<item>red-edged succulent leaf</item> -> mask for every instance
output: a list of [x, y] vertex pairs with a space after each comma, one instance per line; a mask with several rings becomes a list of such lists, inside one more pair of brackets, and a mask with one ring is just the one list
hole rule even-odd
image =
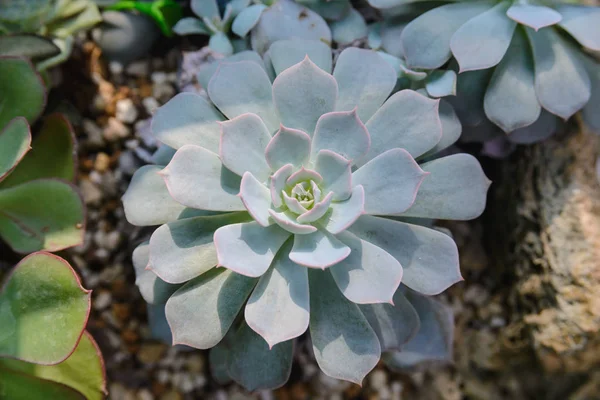
[[58, 364], [68, 358], [74, 351], [83, 333], [90, 311], [91, 297], [90, 292], [82, 287], [79, 277], [68, 263], [60, 257], [44, 252], [38, 252], [25, 257], [10, 273], [0, 295], [0, 356], [46, 365]]

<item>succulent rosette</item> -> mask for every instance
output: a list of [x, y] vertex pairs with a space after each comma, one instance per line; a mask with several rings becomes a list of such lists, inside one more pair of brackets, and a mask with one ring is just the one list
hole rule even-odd
[[443, 138], [437, 101], [406, 89], [390, 96], [398, 78], [392, 67], [373, 51], [349, 47], [340, 54], [333, 70], [331, 49], [321, 42], [294, 40], [276, 42], [270, 47], [266, 63], [255, 53], [234, 56], [209, 67], [201, 80], [208, 78], [207, 98], [191, 93], [181, 93], [157, 111], [153, 118], [153, 132], [159, 140], [177, 151], [166, 166], [146, 166], [137, 171], [123, 200], [128, 221], [136, 225], [162, 225], [133, 253], [140, 289], [150, 303], [163, 304], [174, 342], [202, 349], [216, 347], [210, 357], [216, 373], [233, 379], [249, 389], [276, 387], [286, 382], [290, 372], [294, 339], [309, 330], [317, 363], [326, 375], [358, 383], [379, 361], [381, 352], [399, 348], [419, 330], [419, 316], [404, 293], [408, 291], [411, 296], [436, 295], [461, 279], [456, 245], [449, 235], [411, 222], [416, 218], [472, 219], [483, 211], [489, 182], [475, 157], [459, 153], [419, 164], [416, 159], [452, 144]]
[[[600, 51], [600, 8], [550, 1], [515, 2], [463, 1], [433, 7], [406, 24], [405, 20], [390, 18], [383, 23], [381, 36], [384, 49], [394, 55], [404, 57], [408, 66], [413, 69], [433, 70], [442, 67], [453, 57], [452, 67], [459, 72], [457, 97], [453, 104], [463, 123], [467, 140], [485, 140], [498, 136], [505, 136], [514, 143], [529, 143], [545, 139], [556, 131], [561, 120], [566, 120], [581, 109], [585, 121], [594, 129], [600, 131], [599, 107], [600, 85], [600, 64], [589, 54]], [[369, 0], [373, 6], [387, 10], [394, 10], [406, 2], [395, 0]], [[413, 6], [409, 12], [416, 12]]]

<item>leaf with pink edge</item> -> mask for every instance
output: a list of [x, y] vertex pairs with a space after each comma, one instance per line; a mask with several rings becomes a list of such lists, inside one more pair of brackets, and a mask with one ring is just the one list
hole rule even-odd
[[317, 155], [315, 162], [315, 169], [323, 178], [322, 188], [324, 192], [333, 192], [333, 201], [340, 201], [347, 200], [350, 196], [352, 192], [352, 180], [351, 165], [350, 161], [336, 153], [329, 150], [321, 150]]
[[22, 158], [31, 148], [31, 135], [29, 126], [26, 119], [22, 117], [18, 117], [10, 121], [10, 123], [0, 131], [0, 181], [2, 181], [17, 165]]
[[207, 90], [211, 100], [225, 116], [231, 119], [247, 113], [257, 114], [263, 121], [270, 132], [274, 132], [279, 126], [279, 121], [276, 115], [270, 81], [264, 69], [254, 62], [250, 61], [229, 62], [222, 62], [209, 82]]
[[0, 191], [0, 237], [16, 251], [22, 253], [27, 253], [40, 250], [56, 251], [81, 244], [84, 236], [85, 213], [83, 202], [76, 188], [67, 182], [51, 179], [42, 179], [32, 181], [9, 188]]
[[537, 31], [542, 28], [556, 24], [560, 22], [562, 18], [561, 14], [552, 8], [541, 5], [529, 4], [524, 4], [514, 3], [507, 11], [507, 16], [515, 21], [532, 28]]
[[269, 51], [270, 58], [277, 76], [283, 71], [302, 61], [306, 56], [318, 66], [326, 72], [331, 74], [332, 68], [332, 60], [331, 47], [320, 41], [299, 39], [294, 39], [277, 41], [270, 46]]
[[429, 228], [421, 226], [379, 217], [367, 216], [361, 216], [353, 225], [348, 228], [349, 232], [370, 243], [383, 249], [399, 261], [403, 268], [403, 274], [402, 283], [412, 289], [426, 295], [437, 295], [452, 285], [462, 280], [459, 265], [458, 249], [453, 239], [445, 234]]
[[288, 257], [296, 263], [307, 267], [325, 269], [340, 262], [349, 256], [351, 249], [337, 238], [327, 232], [319, 230], [315, 232], [304, 235], [295, 235], [293, 247]]
[[269, 188], [268, 188], [254, 177], [250, 172], [246, 172], [242, 178], [240, 189], [240, 197], [244, 205], [256, 222], [265, 227], [271, 225], [273, 222], [269, 219], [270, 215], [269, 212], [271, 205], [271, 197]]
[[204, 273], [217, 265], [217, 252], [213, 241], [213, 237], [217, 229], [233, 223], [245, 222], [251, 220], [248, 214], [244, 212], [236, 212], [210, 216], [201, 216], [174, 221], [164, 225], [155, 230], [150, 239], [149, 260], [147, 267], [161, 279], [166, 282], [173, 284], [183, 283]]
[[271, 268], [262, 276], [249, 299], [245, 309], [245, 320], [252, 329], [264, 338], [271, 348], [275, 345], [302, 335], [308, 327], [309, 319], [309, 294], [307, 269], [293, 262], [288, 256], [293, 243], [289, 240], [280, 250], [273, 262]]
[[297, 168], [307, 164], [310, 156], [311, 143], [310, 136], [306, 133], [302, 131], [281, 126], [278, 132], [272, 137], [265, 150], [264, 156], [267, 162], [274, 172], [287, 164], [291, 164]]
[[170, 297], [166, 304], [165, 310], [167, 320], [173, 335], [173, 344], [182, 344], [201, 349], [208, 349], [218, 344], [229, 330], [242, 307], [255, 285], [257, 280], [236, 273], [230, 270], [215, 268], [186, 283]]
[[402, 149], [391, 149], [374, 158], [353, 173], [352, 177], [354, 185], [362, 185], [365, 191], [365, 213], [369, 214], [390, 215], [403, 212], [413, 205], [418, 190], [428, 173], [423, 171], [406, 150]]
[[303, 61], [283, 71], [273, 82], [273, 98], [281, 123], [287, 127], [301, 130], [312, 137], [318, 119], [324, 114], [334, 110], [338, 93], [338, 86], [334, 78], [316, 65], [307, 57]]
[[58, 364], [68, 358], [75, 349], [82, 335], [89, 316], [91, 301], [90, 291], [85, 290], [81, 285], [79, 278], [69, 264], [58, 256], [39, 251], [24, 258], [9, 275], [0, 294], [0, 320], [2, 328], [0, 332], [0, 356], [46, 365]]
[[326, 149], [330, 150], [350, 160], [355, 160], [365, 155], [369, 149], [370, 143], [370, 137], [366, 127], [358, 117], [356, 109], [349, 111], [333, 112], [322, 115], [317, 122], [313, 139], [311, 152], [313, 160], [320, 150]]
[[351, 249], [350, 255], [342, 261], [330, 267], [331, 273], [340, 291], [351, 301], [358, 304], [390, 303], [402, 279], [403, 271], [401, 264], [391, 255], [381, 248], [369, 242], [363, 240], [348, 232], [342, 232], [337, 237]]
[[330, 377], [349, 381], [360, 384], [364, 378], [376, 365], [380, 358], [381, 348], [375, 333], [359, 309], [357, 305], [348, 300], [341, 294], [329, 272], [330, 271], [308, 270], [310, 293], [310, 332], [316, 360], [321, 370]]
[[289, 237], [290, 233], [282, 229], [277, 225], [272, 225], [268, 227], [263, 227], [254, 222], [225, 225], [217, 230], [214, 235], [214, 241], [217, 251], [218, 265], [232, 270], [240, 274], [252, 277], [258, 277], [266, 272], [280, 248]]
[[240, 182], [240, 178], [223, 166], [217, 154], [211, 152], [199, 146], [187, 145], [180, 148], [166, 168], [161, 171], [171, 197], [177, 202], [189, 207], [203, 210], [218, 211], [241, 211], [246, 210], [238, 196]]
[[168, 299], [180, 286], [168, 283], [159, 278], [152, 270], [146, 269], [149, 263], [149, 242], [144, 242], [137, 246], [132, 253], [132, 260], [135, 272], [136, 278], [135, 282], [142, 296], [147, 303], [151, 305], [158, 304], [156, 305], [165, 304]]
[[265, 149], [271, 140], [271, 135], [264, 123], [257, 115], [248, 113], [239, 116], [228, 121], [222, 123], [221, 141], [219, 154], [223, 165], [236, 174], [242, 176], [248, 171], [261, 182], [266, 182], [270, 175], [270, 170], [269, 166], [265, 160]]
[[325, 216], [321, 223], [326, 230], [333, 234], [337, 234], [343, 231], [353, 224], [364, 212], [365, 194], [364, 189], [362, 185], [358, 185], [353, 188], [350, 198], [344, 201], [332, 203], [329, 211]]
[[[84, 395], [87, 400], [103, 400], [107, 394], [104, 362], [98, 346], [90, 334], [86, 330], [74, 351], [68, 359], [58, 364], [49, 366], [24, 362], [19, 360], [0, 359], [0, 368], [7, 368], [13, 371], [17, 371], [31, 376], [65, 385], [75, 390]], [[55, 398], [50, 396], [45, 398]], [[27, 397], [33, 399], [36, 397]]]

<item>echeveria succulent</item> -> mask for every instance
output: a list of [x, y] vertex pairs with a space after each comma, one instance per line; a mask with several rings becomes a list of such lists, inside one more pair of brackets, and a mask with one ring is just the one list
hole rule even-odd
[[[220, 14], [217, 0], [192, 0], [191, 4], [193, 12], [201, 18], [184, 18], [178, 22], [174, 28], [175, 32], [181, 35], [198, 34], [211, 35], [209, 46], [214, 50], [225, 55], [231, 55], [234, 51], [234, 45], [228, 35], [230, 31], [240, 38], [245, 38], [250, 35], [252, 48], [261, 54], [269, 48], [270, 44], [278, 40], [293, 38], [298, 38], [320, 40], [331, 42], [331, 33], [327, 24], [320, 16], [311, 10], [290, 0], [232, 0], [226, 3], [223, 15]], [[243, 40], [237, 47], [246, 48]]]
[[[388, 97], [398, 81], [395, 71], [376, 52], [349, 47], [340, 54], [332, 73], [332, 51], [322, 42], [295, 40], [276, 42], [269, 48], [266, 66], [258, 55], [245, 54], [246, 61], [223, 60], [208, 72], [207, 98], [189, 93], [180, 94], [157, 111], [151, 127], [158, 140], [177, 150], [166, 166], [146, 166], [137, 171], [123, 200], [128, 221], [137, 225], [163, 225], [133, 253], [141, 292], [150, 303], [164, 304], [174, 342], [204, 349], [216, 346], [215, 365], [223, 364], [222, 372], [249, 389], [279, 386], [286, 381], [291, 367], [293, 339], [310, 330], [314, 353], [321, 370], [332, 377], [358, 382], [376, 365], [382, 351], [397, 349], [412, 336], [418, 316], [398, 286], [401, 282], [418, 296], [438, 294], [461, 279], [455, 242], [444, 233], [408, 222], [412, 218], [473, 219], [482, 212], [489, 183], [477, 161], [469, 155], [458, 154], [419, 164], [417, 160], [443, 142], [437, 101], [406, 89]], [[275, 77], [271, 84], [267, 70]]]
[[[0, 55], [14, 55], [25, 56], [37, 59], [37, 68], [42, 70], [55, 65], [66, 60], [70, 54], [73, 43], [73, 34], [91, 27], [101, 20], [99, 11], [93, 0], [80, 0], [76, 1], [60, 0], [26, 0], [20, 1], [2, 0], [0, 4], [0, 34], [11, 34], [11, 53], [3, 53], [0, 45]], [[44, 37], [50, 39], [54, 43], [44, 43]], [[32, 38], [31, 33], [40, 36]]]
[[27, 60], [14, 57], [0, 57], [0, 96], [6, 105], [0, 109], [0, 238], [17, 252], [24, 253], [40, 250], [56, 251], [79, 244], [83, 241], [84, 215], [83, 202], [76, 188], [70, 183], [75, 177], [74, 136], [69, 122], [61, 114], [53, 114], [45, 117], [39, 133], [32, 142], [29, 124], [36, 120], [43, 109], [46, 97], [43, 83], [33, 67]]
[[66, 261], [50, 253], [38, 252], [25, 257], [9, 274], [0, 292], [0, 389], [0, 397], [8, 399], [25, 399], [39, 400], [52, 398], [101, 400], [106, 393], [103, 361], [98, 347], [89, 333], [85, 331], [91, 305], [91, 292], [82, 287], [78, 276]]
[[[508, 138], [520, 143], [540, 140], [552, 134], [556, 129], [559, 119], [566, 119], [582, 109], [585, 119], [595, 130], [600, 130], [598, 102], [592, 99], [600, 95], [600, 65], [587, 53], [600, 51], [600, 8], [556, 2], [512, 2], [463, 1], [435, 7], [408, 23], [391, 20], [384, 24], [387, 52], [401, 52], [410, 68], [435, 69], [445, 65], [453, 56], [457, 63], [455, 67], [460, 73], [458, 83], [458, 95], [454, 105], [467, 129], [475, 128], [487, 138], [504, 132], [511, 133]], [[370, 0], [372, 5], [384, 8], [400, 5], [401, 1]]]

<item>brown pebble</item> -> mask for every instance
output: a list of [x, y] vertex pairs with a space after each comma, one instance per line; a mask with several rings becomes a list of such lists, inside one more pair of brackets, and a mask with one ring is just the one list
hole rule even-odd
[[128, 329], [127, 329], [123, 331], [121, 335], [123, 339], [126, 343], [134, 343], [139, 340], [139, 336], [138, 333], [132, 330]]
[[131, 310], [129, 304], [119, 303], [114, 303], [112, 306], [113, 315], [119, 320], [121, 321], [125, 321], [129, 319], [131, 315]]
[[148, 343], [141, 345], [139, 350], [137, 354], [139, 360], [143, 363], [155, 363], [159, 361], [163, 356], [167, 348], [166, 344], [158, 343]]
[[290, 391], [291, 395], [292, 400], [305, 400], [309, 399], [309, 392], [307, 389], [305, 384], [297, 383], [293, 385], [292, 386]]
[[160, 400], [179, 400], [183, 399], [182, 395], [179, 393], [173, 390], [170, 391], [165, 393], [161, 396], [160, 395]]

